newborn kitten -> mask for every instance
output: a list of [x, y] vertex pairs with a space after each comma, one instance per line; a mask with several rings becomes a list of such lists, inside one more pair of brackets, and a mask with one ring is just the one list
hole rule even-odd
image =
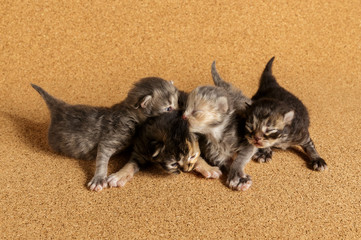
[[327, 166], [326, 162], [321, 158], [316, 150], [313, 142], [310, 137], [308, 129], [309, 127], [309, 117], [307, 109], [299, 99], [279, 85], [272, 74], [272, 69], [273, 57], [267, 64], [261, 77], [259, 88], [255, 95], [252, 98], [253, 103], [249, 109], [246, 124], [246, 137], [250, 144], [261, 149], [255, 154], [254, 158], [260, 162], [271, 161], [272, 154], [271, 147], [275, 147], [285, 149], [294, 145], [299, 145], [304, 149], [310, 160], [310, 164], [313, 169], [319, 171], [325, 170]]
[[92, 159], [96, 158], [96, 166], [95, 175], [88, 184], [89, 190], [99, 191], [107, 186], [107, 182], [106, 178], [108, 169], [108, 163], [111, 156], [123, 150], [131, 144], [136, 126], [144, 122], [148, 117], [157, 116], [164, 112], [168, 112], [178, 108], [178, 91], [172, 83], [159, 78], [144, 78], [134, 84], [134, 86], [129, 92], [125, 100], [111, 107], [95, 107], [83, 105], [71, 105], [64, 102], [53, 97], [41, 88], [33, 84], [33, 88], [38, 91], [45, 101], [50, 111], [51, 117], [51, 122], [48, 135], [49, 144], [54, 151], [75, 158]]
[[214, 61], [211, 68], [212, 78], [215, 85], [226, 90], [230, 97], [235, 109], [238, 113], [242, 115], [244, 114], [247, 107], [247, 106], [251, 105], [252, 101], [242, 93], [242, 91], [238, 89], [231, 84], [223, 80], [220, 76], [216, 68], [216, 62]]
[[183, 117], [189, 120], [190, 131], [196, 133], [200, 134], [199, 144], [203, 155], [207, 161], [214, 165], [225, 168], [228, 172], [227, 185], [234, 190], [247, 190], [252, 184], [251, 178], [244, 171], [244, 167], [256, 150], [247, 141], [244, 137], [244, 122], [239, 114], [237, 114], [231, 97], [224, 88], [209, 86], [201, 86], [192, 91], [188, 98], [186, 110]]
[[180, 171], [188, 172], [192, 171], [198, 158], [199, 158], [200, 152], [196, 135], [189, 132], [187, 121], [182, 119], [182, 111], [178, 110], [170, 113], [165, 113], [157, 117], [148, 118], [145, 123], [138, 127], [135, 136], [133, 151], [129, 162], [119, 171], [113, 174], [108, 177], [108, 183], [110, 187], [121, 187], [132, 178], [135, 173], [139, 171], [140, 167], [150, 163], [155, 163], [160, 165], [163, 169], [169, 173], [180, 173]]

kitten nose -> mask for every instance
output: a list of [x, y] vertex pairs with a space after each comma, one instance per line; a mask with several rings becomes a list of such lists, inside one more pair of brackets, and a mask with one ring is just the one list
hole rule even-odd
[[260, 133], [256, 133], [254, 136], [254, 140], [257, 142], [263, 139], [262, 136], [262, 134]]
[[185, 114], [183, 114], [182, 117], [183, 120], [187, 120], [187, 118]]

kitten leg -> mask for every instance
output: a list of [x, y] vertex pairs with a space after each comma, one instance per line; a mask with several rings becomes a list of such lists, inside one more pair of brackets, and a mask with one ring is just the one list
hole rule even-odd
[[253, 156], [253, 157], [251, 158], [260, 163], [265, 163], [271, 161], [272, 157], [272, 152], [271, 148], [261, 148], [256, 151], [256, 152]]
[[130, 160], [129, 162], [125, 164], [123, 168], [122, 168], [117, 172], [110, 175], [107, 179], [108, 185], [111, 187], [123, 187], [127, 182], [133, 178], [134, 174], [138, 172], [139, 171], [139, 167], [137, 163], [134, 161]]
[[93, 191], [101, 191], [102, 189], [107, 187], [107, 183], [106, 179], [108, 170], [108, 163], [111, 156], [115, 153], [116, 149], [111, 149], [106, 147], [101, 144], [99, 144], [97, 153], [96, 162], [96, 170], [94, 175], [90, 182], [88, 184], [89, 189]]
[[219, 178], [222, 174], [221, 170], [217, 167], [213, 166], [211, 166], [201, 157], [200, 156], [195, 164], [194, 170], [202, 175], [203, 177], [208, 178], [215, 178], [213, 179]]
[[252, 182], [251, 177], [244, 172], [245, 165], [250, 161], [257, 148], [252, 145], [248, 144], [242, 146], [236, 158], [231, 165], [229, 171], [227, 180], [227, 184], [231, 189], [236, 190], [240, 190], [245, 191], [251, 186]]
[[310, 163], [313, 169], [314, 170], [318, 171], [322, 171], [327, 169], [327, 165], [325, 161], [319, 155], [317, 151], [311, 138], [308, 138], [308, 139], [305, 144], [302, 144], [301, 146], [304, 150], [310, 159], [311, 162]]

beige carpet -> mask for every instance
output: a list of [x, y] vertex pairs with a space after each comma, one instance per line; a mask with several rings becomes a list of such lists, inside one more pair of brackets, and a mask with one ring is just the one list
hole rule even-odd
[[[361, 239], [361, 158], [360, 142], [361, 129], [361, 5], [360, 1], [221, 1], [40, 1], [4, 1], [0, 1], [0, 161], [0, 177], [2, 185], [0, 189], [0, 239]], [[171, 176], [157, 173], [156, 167], [138, 174], [122, 189], [107, 189], [99, 193], [87, 191], [86, 184], [92, 176], [96, 163], [67, 158], [53, 153], [47, 144], [48, 110], [38, 93], [30, 87], [30, 83], [36, 83], [53, 95], [70, 103], [109, 106], [122, 100], [133, 83], [144, 76], [158, 76], [174, 81], [178, 88], [189, 91], [199, 85], [212, 84], [210, 69], [211, 63], [215, 58], [220, 75], [237, 86], [250, 96], [255, 93], [260, 75], [267, 61], [275, 54], [276, 58], [273, 69], [279, 83], [297, 95], [308, 107], [311, 118], [311, 134], [318, 150], [330, 166], [327, 172], [314, 172], [307, 168], [301, 151], [276, 151], [272, 162], [266, 164], [250, 163], [245, 170], [253, 177], [253, 186], [246, 192], [235, 192], [228, 189], [222, 180], [205, 180], [194, 174]], [[123, 158], [113, 158], [110, 171], [117, 170]]]

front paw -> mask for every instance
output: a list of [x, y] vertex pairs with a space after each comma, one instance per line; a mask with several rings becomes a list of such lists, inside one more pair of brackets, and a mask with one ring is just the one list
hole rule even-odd
[[219, 179], [218, 178], [222, 175], [221, 169], [220, 171], [219, 167], [213, 166], [207, 165], [209, 166], [203, 166], [199, 165], [194, 168], [195, 171], [199, 173], [205, 178]]
[[271, 161], [272, 157], [272, 150], [269, 148], [259, 148], [255, 154], [254, 154], [252, 158], [256, 161], [260, 163], [265, 163]]
[[245, 191], [249, 189], [249, 188], [252, 184], [251, 176], [247, 175], [244, 177], [240, 177], [237, 175], [234, 176], [229, 176], [227, 180], [227, 185], [233, 190], [241, 191]]
[[94, 176], [88, 184], [88, 186], [91, 191], [95, 191], [98, 192], [107, 187], [107, 185], [106, 176]]
[[118, 173], [114, 173], [108, 176], [107, 181], [109, 186], [112, 187], [123, 187], [131, 178], [132, 180], [133, 174], [126, 172], [116, 172]]
[[318, 171], [323, 171], [327, 169], [327, 165], [325, 161], [321, 158], [316, 158], [318, 159], [313, 160], [311, 164], [312, 164], [312, 166], [313, 170]]
[[207, 163], [203, 158], [199, 157], [199, 158], [195, 164], [194, 171], [198, 172], [199, 173], [204, 177], [207, 178], [211, 178], [215, 179], [220, 177], [222, 174], [221, 170], [216, 166], [212, 166]]

